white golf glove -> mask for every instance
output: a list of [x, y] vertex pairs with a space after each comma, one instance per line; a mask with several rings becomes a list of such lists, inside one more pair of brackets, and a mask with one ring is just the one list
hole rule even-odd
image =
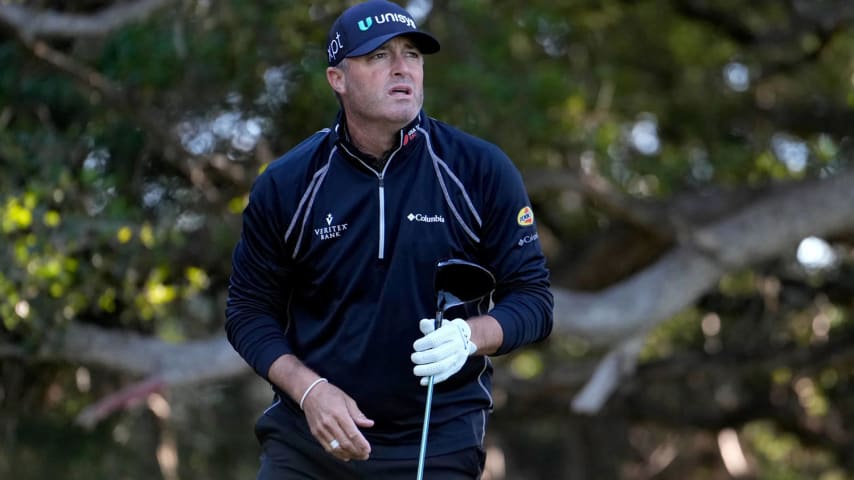
[[420, 320], [419, 327], [424, 336], [415, 341], [413, 345], [415, 352], [410, 357], [415, 366], [413, 371], [416, 376], [422, 377], [420, 381], [422, 386], [428, 385], [428, 376], [434, 376], [434, 383], [442, 382], [460, 370], [468, 357], [476, 351], [477, 347], [471, 340], [471, 329], [465, 320], [458, 318], [451, 321], [443, 320], [440, 328], [434, 331], [435, 320], [430, 318]]

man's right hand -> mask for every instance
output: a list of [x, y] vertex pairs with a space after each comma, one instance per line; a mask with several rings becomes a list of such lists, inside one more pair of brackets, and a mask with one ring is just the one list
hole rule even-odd
[[316, 384], [306, 396], [303, 403], [303, 409], [311, 431], [314, 436], [327, 452], [344, 461], [354, 460], [365, 460], [369, 457], [371, 449], [370, 445], [359, 429], [373, 426], [374, 422], [363, 414], [353, 399], [339, 388], [327, 382]]

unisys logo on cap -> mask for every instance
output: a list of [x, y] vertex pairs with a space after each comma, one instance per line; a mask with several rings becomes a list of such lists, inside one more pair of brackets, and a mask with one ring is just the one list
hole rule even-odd
[[402, 23], [414, 30], [416, 27], [415, 21], [410, 17], [392, 12], [388, 12], [383, 14], [374, 16], [373, 17], [369, 16], [358, 22], [358, 26], [361, 31], [366, 32], [373, 26], [375, 21], [379, 24], [390, 22], [395, 22]]
[[397, 36], [406, 35], [412, 39], [418, 49], [424, 54], [436, 53], [439, 49], [439, 43], [432, 35], [418, 30], [415, 21], [407, 11], [398, 5], [384, 0], [372, 0], [355, 6], [345, 11], [335, 22], [329, 32], [327, 49], [329, 66], [336, 66], [343, 58], [364, 55], [376, 49], [389, 40]]

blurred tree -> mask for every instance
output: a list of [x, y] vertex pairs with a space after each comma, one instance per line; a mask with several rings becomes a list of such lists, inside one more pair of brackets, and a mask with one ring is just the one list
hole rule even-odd
[[[443, 52], [426, 60], [426, 112], [497, 143], [517, 162], [529, 186], [554, 278], [557, 326], [550, 342], [500, 359], [488, 478], [648, 479], [799, 478], [854, 478], [852, 304], [854, 289], [854, 175], [850, 127], [854, 122], [854, 4], [845, 0], [728, 1], [716, 0], [416, 1], [408, 5], [442, 41]], [[257, 455], [250, 427], [267, 395], [220, 335], [230, 252], [240, 229], [240, 216], [251, 180], [274, 158], [333, 119], [337, 107], [323, 76], [325, 30], [348, 1], [188, 0], [25, 2], [0, 2], [0, 372], [0, 423], [3, 427], [0, 472], [4, 478], [243, 478], [253, 476]]]

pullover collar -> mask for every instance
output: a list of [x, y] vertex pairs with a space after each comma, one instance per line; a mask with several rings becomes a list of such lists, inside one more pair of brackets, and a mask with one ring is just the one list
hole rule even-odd
[[341, 147], [342, 152], [345, 156], [363, 163], [377, 171], [382, 171], [390, 158], [394, 155], [404, 154], [415, 145], [416, 141], [422, 134], [417, 130], [425, 116], [424, 111], [419, 112], [415, 119], [397, 132], [395, 136], [395, 142], [391, 149], [384, 153], [383, 158], [377, 158], [359, 150], [351, 140], [347, 126], [345, 116], [342, 109], [338, 115], [335, 125], [332, 130], [334, 142]]

